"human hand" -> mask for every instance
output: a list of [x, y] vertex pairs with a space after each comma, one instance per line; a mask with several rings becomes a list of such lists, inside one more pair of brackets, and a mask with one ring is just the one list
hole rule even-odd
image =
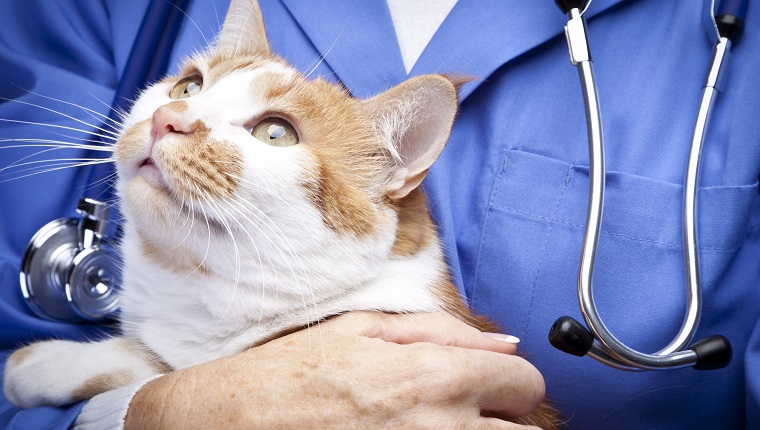
[[133, 399], [126, 420], [126, 429], [181, 428], [253, 428], [276, 429], [309, 428], [442, 428], [497, 429], [527, 428], [501, 419], [529, 414], [544, 397], [544, 382], [538, 371], [525, 360], [514, 355], [516, 345], [491, 338], [445, 313], [390, 315], [371, 312], [352, 312], [235, 355], [171, 373], [146, 384]]

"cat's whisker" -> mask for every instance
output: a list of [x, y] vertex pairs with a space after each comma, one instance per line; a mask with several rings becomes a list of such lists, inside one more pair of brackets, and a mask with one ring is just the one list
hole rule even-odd
[[30, 106], [47, 111], [75, 121], [81, 124], [92, 128], [101, 132], [118, 138], [118, 134], [110, 130], [105, 129], [89, 123], [54, 109], [32, 103], [19, 100], [0, 97], [0, 100], [3, 100]]
[[[88, 190], [94, 189], [104, 184], [108, 184], [107, 190], [114, 189], [113, 195], [115, 195], [115, 191], [114, 182], [117, 176], [116, 172], [113, 172], [105, 177], [98, 180], [88, 185], [85, 189]], [[116, 203], [112, 204], [116, 206]]]
[[[15, 162], [5, 167], [0, 168], [0, 172], [5, 172], [2, 174], [7, 174], [16, 171], [24, 171], [29, 169], [20, 169], [21, 167], [35, 166], [30, 168], [31, 169], [35, 169], [39, 168], [39, 165], [44, 163], [47, 166], [54, 166], [75, 163], [90, 162], [98, 159], [88, 158], [60, 158], [52, 160], [37, 160], [20, 163], [21, 162]], [[52, 150], [53, 149], [47, 149], [49, 150], [39, 152], [40, 153]]]
[[[232, 229], [226, 216], [222, 213], [225, 210], [207, 194], [206, 202], [212, 206], [212, 210], [217, 216], [218, 221], [220, 221], [225, 228], [232, 242], [235, 253], [235, 286], [237, 287], [240, 282], [241, 263], [240, 254], [240, 249]], [[230, 217], [234, 220], [237, 221], [234, 217]]]
[[[267, 193], [267, 198], [269, 198], [277, 200], [284, 204], [289, 204], [278, 194], [274, 193], [270, 193], [269, 189], [259, 184], [244, 178], [226, 172], [222, 172], [226, 175], [240, 182], [255, 188], [263, 192]], [[264, 216], [266, 216], [266, 214], [258, 208], [257, 208], [249, 202], [243, 202], [253, 208], [257, 210]], [[335, 272], [338, 276], [342, 276], [341, 272], [336, 270]], [[271, 223], [275, 226], [277, 224]]]
[[[195, 223], [195, 214], [194, 201], [191, 195], [189, 199], [188, 198], [183, 190], [182, 198], [177, 198], [177, 204], [181, 207], [180, 214], [186, 214], [183, 224], [178, 228], [181, 230], [185, 230], [186, 232], [185, 236], [176, 244], [168, 250], [174, 250], [178, 249], [185, 244], [188, 239], [193, 232], [193, 230]], [[198, 264], [190, 274], [194, 273], [201, 267]], [[190, 225], [187, 229], [184, 228], [188, 223], [189, 220]]]
[[[60, 149], [71, 149], [69, 148], [62, 148], [57, 146], [55, 147], [49, 148], [39, 151], [33, 153], [23, 157], [4, 167], [0, 168], [0, 172], [7, 170], [11, 170], [16, 173], [20, 173], [25, 170], [18, 169], [17, 171], [16, 169], [21, 166], [38, 163], [53, 163], [56, 161], [63, 161], [68, 159], [63, 159], [59, 158], [55, 159], [37, 160], [33, 163], [29, 162], [25, 163], [21, 163], [24, 161], [35, 157], [45, 153]], [[98, 158], [81, 158], [81, 160], [94, 160]], [[1, 148], [9, 148], [11, 147], [5, 146]], [[60, 164], [49, 164], [52, 165], [61, 165]], [[25, 148], [28, 146], [21, 146]], [[34, 144], [29, 146], [35, 146]]]
[[216, 5], [214, 1], [215, 0], [211, 0], [216, 20], [217, 26], [217, 28], [221, 28], [222, 26], [222, 25], [217, 9]]
[[[281, 256], [288, 257], [277, 242], [272, 239], [258, 224], [268, 227], [273, 232], [288, 245], [289, 255], [301, 269], [301, 272], [308, 288], [311, 289], [306, 272], [299, 257], [295, 252], [286, 235], [261, 211], [253, 206], [262, 216], [266, 217], [269, 223], [263, 221], [252, 211], [236, 200], [228, 200], [229, 204], [233, 204], [238, 207], [231, 206], [231, 208], [241, 215], [248, 223], [259, 231], [265, 240], [266, 239]], [[252, 244], [258, 253], [258, 249], [256, 246], [257, 241], [252, 237], [248, 231], [244, 228]], [[288, 265], [288, 269], [293, 277], [296, 282], [298, 279], [292, 265]], [[257, 223], [247, 217], [245, 211], [256, 219]], [[259, 318], [259, 324], [263, 319], [263, 306]], [[265, 288], [262, 288], [262, 302], [265, 298]], [[259, 263], [260, 267], [264, 267], [259, 255]], [[277, 270], [274, 275], [277, 276]], [[278, 287], [279, 283], [275, 282]]]
[[[185, 235], [177, 244], [170, 248], [171, 251], [183, 246], [193, 232], [195, 217], [195, 213], [192, 195], [189, 200], [189, 208], [186, 203], [188, 199], [184, 191], [180, 199], [176, 202], [181, 206], [180, 214], [187, 212], [184, 222], [178, 229], [187, 231]], [[185, 228], [189, 222], [191, 226]]]
[[225, 175], [240, 182], [251, 186], [267, 194], [267, 197], [275, 199], [281, 202], [281, 203], [288, 204], [280, 195], [276, 193], [272, 193], [268, 188], [245, 178], [232, 174], [223, 170], [219, 172]]
[[[192, 272], [187, 276], [188, 278], [194, 273], [200, 269], [205, 263], [208, 257], [210, 251], [211, 241], [211, 229], [209, 220], [206, 212], [202, 205], [199, 205], [200, 209], [200, 214], [203, 215], [204, 219], [206, 223], [207, 239], [206, 247], [204, 255], [200, 262]], [[191, 209], [194, 217], [197, 211], [194, 207], [196, 202], [192, 196], [190, 197]]]
[[[273, 193], [269, 193], [269, 189], [257, 183], [230, 173], [222, 171], [222, 173], [242, 183], [244, 183], [267, 193], [267, 197], [278, 200], [287, 205], [290, 204], [282, 198], [279, 194]], [[294, 249], [287, 238], [287, 237], [268, 216], [262, 211], [254, 205], [249, 202], [243, 201], [247, 206], [256, 210], [270, 222], [262, 224], [269, 226], [272, 225], [276, 227], [285, 241], [287, 241], [291, 249]], [[302, 266], [304, 277], [307, 279], [306, 273]], [[307, 286], [311, 289], [310, 285]]]
[[7, 139], [0, 139], [0, 143], [5, 142], [27, 142], [35, 144], [17, 145], [1, 145], [0, 149], [29, 148], [36, 147], [40, 147], [62, 149], [82, 149], [96, 151], [113, 152], [114, 148], [92, 145], [82, 144], [56, 140], [25, 138], [11, 138]]
[[[106, 107], [112, 112], [119, 117], [122, 122], [126, 121], [128, 117], [128, 113], [119, 108], [112, 106], [112, 104], [104, 102], [99, 98], [93, 94], [88, 92], [88, 94], [101, 104]], [[125, 122], [121, 124], [123, 129], [129, 128], [128, 127]], [[118, 124], [119, 124], [116, 120], [112, 120]]]
[[324, 61], [336, 44], [342, 35], [346, 28], [349, 20], [353, 12], [356, 2], [354, 2], [343, 25], [341, 29], [326, 51], [323, 53], [319, 53], [317, 58], [311, 62], [313, 63], [316, 62], [311, 68], [311, 64], [305, 68], [308, 72], [304, 74], [307, 79], [311, 76]]
[[118, 133], [122, 132], [122, 124], [119, 122], [114, 120], [108, 116], [97, 111], [75, 103], [68, 101], [49, 96], [16, 86], [19, 88], [29, 93], [37, 96], [43, 98], [79, 108], [81, 110], [89, 114], [94, 119], [98, 119], [105, 122], [102, 123]]
[[[286, 205], [290, 204], [282, 198], [279, 194], [273, 193], [269, 193], [269, 189], [254, 182], [247, 179], [230, 174], [224, 173], [228, 176], [248, 185], [267, 193], [267, 198], [273, 199], [277, 200]], [[332, 271], [338, 277], [350, 283], [350, 281], [336, 266], [336, 269]], [[263, 216], [269, 218], [266, 214], [250, 202], [243, 201], [247, 206], [257, 210]], [[308, 283], [308, 278], [305, 274], [305, 269], [303, 269], [307, 282], [307, 286], [310, 292], [312, 291], [312, 287], [310, 283]], [[289, 241], [287, 237], [282, 233], [284, 241]], [[276, 227], [277, 223], [270, 223]]]
[[83, 137], [72, 136], [64, 133], [54, 132], [56, 131], [50, 131], [50, 133], [55, 135], [82, 142], [88, 142], [97, 144], [97, 146], [101, 147], [110, 148], [116, 145], [115, 141], [104, 141], [101, 139], [97, 140], [95, 139], [91, 139]]
[[[194, 204], [192, 198], [190, 200], [190, 207], [183, 223], [182, 228], [186, 230], [186, 234], [178, 244], [170, 249], [176, 249], [185, 244], [189, 238], [193, 231], [195, 226], [195, 215]], [[185, 229], [185, 227], [189, 221], [190, 226]], [[195, 269], [197, 270], [197, 266]]]
[[6, 122], [23, 124], [30, 125], [36, 125], [46, 127], [64, 129], [75, 131], [90, 135], [101, 137], [101, 138], [111, 140], [115, 142], [117, 139], [116, 137], [108, 136], [104, 135], [94, 132], [61, 125], [53, 124], [42, 123], [30, 121], [16, 120], [4, 118], [0, 118], [0, 121]]
[[[295, 249], [288, 237], [279, 227], [276, 223], [271, 220], [263, 211], [250, 202], [244, 200], [242, 201], [234, 201], [237, 205], [255, 218], [262, 225], [267, 227], [280, 239], [287, 245], [289, 255], [298, 266], [307, 290], [311, 292], [312, 298], [316, 303], [313, 294], [313, 289], [306, 270], [301, 259], [295, 251]], [[257, 225], [248, 218], [243, 215], [249, 223], [258, 229], [262, 234], [278, 251], [281, 247], [272, 239]], [[298, 278], [292, 266], [288, 266], [292, 276], [297, 280]], [[252, 211], [255, 210], [264, 218], [266, 222], [262, 222], [261, 218]]]
[[[260, 252], [258, 246], [256, 245], [257, 241], [253, 237], [250, 232], [240, 221], [237, 217], [232, 214], [222, 206], [220, 209], [224, 210], [230, 217], [240, 228], [245, 234], [249, 239], [251, 245], [252, 245], [256, 255], [260, 268], [264, 267]], [[261, 269], [261, 278], [262, 292], [261, 303], [263, 304], [265, 301], [266, 284], [264, 271]], [[256, 225], [252, 223], [248, 220], [250, 225], [260, 230]], [[231, 209], [235, 208], [228, 204], [227, 205]], [[221, 203], [227, 203], [226, 201]], [[233, 243], [235, 240], [233, 237]], [[261, 316], [259, 321], [261, 321]], [[267, 237], [266, 235], [263, 236]]]
[[[319, 317], [316, 300], [310, 285], [308, 285], [308, 289], [311, 294], [315, 313], [314, 317], [309, 317], [308, 307], [306, 304], [305, 298], [302, 293], [302, 301], [305, 311], [305, 324], [308, 326], [314, 321], [319, 319]], [[274, 248], [278, 250], [278, 252], [282, 252], [280, 247], [259, 227], [238, 209], [230, 205], [230, 203], [240, 204], [233, 200], [231, 201], [225, 201], [231, 210], [234, 210], [245, 218], [251, 226], [255, 227], [268, 241], [272, 242]], [[252, 244], [257, 251], [256, 242], [253, 238], [248, 230], [236, 217], [225, 210], [231, 217], [241, 228], [249, 238]], [[305, 276], [305, 271], [300, 261], [294, 253], [291, 254], [302, 268]], [[262, 288], [262, 301], [264, 300], [265, 288]], [[295, 273], [291, 266], [290, 269], [291, 273], [295, 278]], [[263, 318], [263, 314], [260, 314], [259, 323]], [[259, 263], [261, 267], [262, 262], [259, 255]], [[251, 215], [256, 216], [251, 211], [247, 210]], [[223, 210], [225, 208], [219, 208]]]
[[[103, 118], [97, 117], [93, 112], [98, 113], [95, 111], [91, 112], [85, 111], [85, 113], [91, 118], [96, 121], [100, 121], [101, 127], [107, 127], [103, 130], [107, 130], [110, 131], [118, 136], [123, 132], [124, 128], [122, 124], [112, 119], [107, 117]], [[80, 107], [81, 109], [85, 109], [84, 107]], [[104, 122], [104, 119], [109, 120]]]
[[166, 0], [163, 0], [168, 3], [169, 3], [176, 9], [184, 15], [186, 19], [188, 19], [194, 26], [198, 31], [204, 40], [206, 46], [207, 45], [211, 45], [209, 41], [205, 36], [203, 32], [197, 24], [195, 20], [183, 10], [177, 6], [172, 3], [171, 3]]
[[[74, 168], [88, 166], [110, 162], [110, 160], [106, 159], [99, 160], [94, 160], [86, 162], [78, 163], [74, 163], [60, 167], [56, 167], [33, 172], [28, 174], [0, 181], [0, 183], [8, 182], [13, 180], [17, 180], [28, 177], [51, 172], [70, 168]], [[10, 172], [5, 174], [10, 174]]]
[[[240, 282], [241, 263], [240, 256], [240, 251], [232, 229], [228, 223], [226, 217], [221, 212], [219, 206], [209, 194], [200, 190], [200, 189], [196, 184], [196, 189], [203, 196], [205, 196], [205, 203], [209, 204], [210, 208], [216, 217], [214, 217], [216, 221], [222, 224], [231, 240], [233, 245], [235, 260], [235, 271], [233, 289], [233, 295], [229, 298], [227, 307], [223, 314], [227, 314], [230, 308], [235, 301], [235, 296], [237, 293]], [[216, 324], [220, 323], [221, 319], [218, 319]]]

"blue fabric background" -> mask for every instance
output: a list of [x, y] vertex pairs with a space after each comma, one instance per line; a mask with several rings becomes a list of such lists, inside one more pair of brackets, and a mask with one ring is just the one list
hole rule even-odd
[[[550, 399], [562, 410], [570, 428], [597, 429], [684, 428], [753, 428], [760, 420], [760, 194], [758, 188], [760, 161], [760, 2], [751, 2], [744, 39], [735, 47], [728, 88], [719, 98], [706, 144], [699, 196], [700, 248], [704, 301], [699, 337], [719, 333], [731, 339], [736, 353], [730, 367], [716, 371], [622, 372], [556, 351], [546, 341], [547, 330], [559, 315], [578, 317], [575, 281], [588, 194], [588, 159], [584, 112], [576, 72], [569, 64], [562, 28], [564, 19], [551, 2], [459, 1], [413, 69], [412, 74], [451, 72], [477, 77], [463, 89], [461, 111], [448, 145], [425, 183], [455, 277], [471, 305], [522, 339], [521, 349], [544, 374]], [[596, 300], [606, 323], [620, 339], [644, 351], [655, 351], [668, 343], [680, 324], [684, 307], [684, 275], [680, 226], [682, 182], [695, 115], [712, 48], [701, 24], [701, 1], [595, 0], [587, 15], [603, 113], [608, 173], [607, 203], [595, 273]], [[105, 113], [114, 88], [126, 61], [147, 1], [38, 2], [25, 0], [0, 4], [0, 96], [52, 106], [26, 89], [77, 103]], [[273, 49], [306, 73], [342, 82], [353, 95], [366, 98], [406, 79], [388, 10], [383, 2], [269, 0], [260, 2]], [[24, 341], [51, 336], [81, 338], [98, 328], [40, 322], [27, 311], [18, 292], [18, 261], [29, 238], [39, 227], [56, 216], [73, 215], [74, 202], [87, 179], [84, 170], [68, 170], [0, 183], [0, 341], [6, 349]], [[175, 62], [210, 39], [223, 19], [226, 3], [192, 2], [172, 58]], [[37, 409], [20, 413], [4, 402], [0, 410], [0, 423], [36, 423], [31, 428], [53, 427], [73, 418], [78, 410]], [[71, 120], [34, 107], [0, 102], [0, 117], [81, 127]], [[0, 122], [0, 138], [41, 136], [53, 138], [46, 128]], [[30, 152], [3, 149], [0, 156], [6, 165]], [[93, 122], [77, 108], [57, 104], [56, 109]]]

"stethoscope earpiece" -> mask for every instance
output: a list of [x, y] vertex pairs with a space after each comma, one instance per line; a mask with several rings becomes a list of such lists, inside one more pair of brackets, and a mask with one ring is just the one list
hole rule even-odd
[[109, 210], [105, 204], [91, 199], [81, 199], [77, 209], [82, 217], [78, 219], [57, 219], [43, 226], [31, 240], [23, 256], [20, 277], [22, 293], [30, 308], [40, 317], [54, 321], [73, 322], [82, 320], [97, 321], [107, 318], [118, 310], [118, 291], [120, 283], [119, 257], [116, 251], [104, 240]]
[[732, 347], [728, 339], [721, 335], [713, 335], [698, 341], [691, 345], [690, 349], [698, 356], [697, 361], [693, 368], [699, 370], [714, 370], [726, 367], [731, 361], [733, 352]]
[[551, 328], [548, 336], [550, 344], [556, 348], [566, 353], [580, 357], [584, 356], [588, 353], [592, 346], [594, 341], [593, 335], [581, 324], [576, 320], [568, 316], [564, 316], [557, 319]]

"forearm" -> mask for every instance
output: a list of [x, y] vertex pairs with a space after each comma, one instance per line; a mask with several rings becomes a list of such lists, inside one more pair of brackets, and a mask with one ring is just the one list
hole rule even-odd
[[[125, 429], [196, 428], [301, 428], [307, 423], [312, 428], [376, 428], [391, 425], [395, 428], [415, 428], [423, 423], [427, 427], [477, 425], [479, 420], [500, 420], [526, 415], [543, 399], [543, 380], [537, 370], [524, 360], [514, 355], [515, 345], [486, 336], [450, 316], [437, 315], [375, 316], [370, 312], [336, 318], [321, 324], [319, 328], [294, 333], [242, 353], [167, 374], [146, 384], [134, 397], [127, 413]], [[483, 417], [484, 410], [491, 418]]]

